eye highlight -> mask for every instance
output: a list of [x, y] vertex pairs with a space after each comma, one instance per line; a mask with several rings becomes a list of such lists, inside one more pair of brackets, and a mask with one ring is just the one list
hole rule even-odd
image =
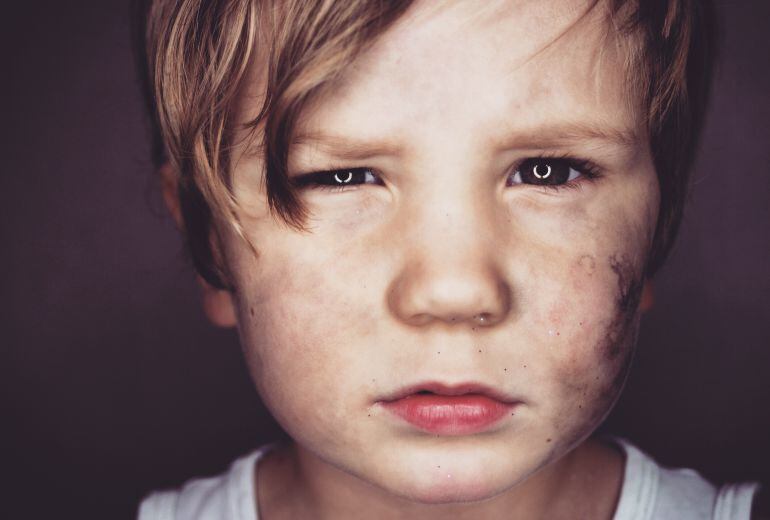
[[527, 185], [541, 186], [547, 189], [580, 188], [581, 178], [592, 180], [599, 176], [598, 168], [588, 161], [566, 157], [536, 157], [525, 159], [519, 163], [514, 172], [507, 179], [506, 186]]

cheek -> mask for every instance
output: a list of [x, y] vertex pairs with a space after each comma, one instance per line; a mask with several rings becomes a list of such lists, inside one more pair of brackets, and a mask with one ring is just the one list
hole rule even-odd
[[[561, 348], [551, 350], [548, 380], [552, 382], [552, 401], [557, 409], [554, 416], [556, 436], [565, 439], [581, 439], [581, 432], [592, 432], [609, 412], [620, 394], [629, 370], [635, 346], [639, 322], [638, 306], [643, 280], [640, 263], [625, 253], [604, 253], [600, 255], [583, 255], [576, 257], [568, 271], [570, 279], [564, 284], [571, 289], [562, 293], [558, 299], [571, 301], [569, 307], [574, 309], [566, 320], [561, 313], [559, 330], [568, 340], [562, 342]], [[553, 308], [549, 314], [549, 321], [556, 312]]]
[[[375, 306], [365, 303], [366, 279], [362, 277], [360, 262], [352, 262], [350, 255], [304, 256], [296, 254], [260, 258], [264, 267], [259, 275], [251, 280], [242, 280], [243, 289], [239, 291], [240, 331], [250, 371], [264, 403], [288, 432], [299, 436], [312, 435], [364, 409], [349, 395], [367, 396], [367, 371], [366, 356], [360, 355], [372, 342], [369, 338], [376, 336], [378, 324]], [[300, 423], [303, 431], [295, 431]]]

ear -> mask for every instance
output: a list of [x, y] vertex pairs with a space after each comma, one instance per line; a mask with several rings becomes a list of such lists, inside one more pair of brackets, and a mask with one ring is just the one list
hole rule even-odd
[[213, 325], [220, 327], [225, 328], [235, 327], [237, 324], [237, 316], [231, 292], [213, 287], [199, 276], [197, 278], [201, 289], [203, 308], [206, 315]]
[[651, 310], [654, 304], [654, 294], [652, 281], [648, 278], [646, 278], [643, 286], [640, 305], [640, 309], [643, 313]]
[[[237, 325], [237, 316], [231, 292], [213, 287], [201, 277], [197, 275], [197, 280], [201, 290], [203, 308], [206, 315], [213, 324], [220, 327], [229, 328]], [[160, 167], [159, 172], [164, 201], [180, 232], [184, 232], [184, 223], [179, 198], [178, 182], [179, 176], [177, 171], [170, 163], [166, 162]], [[216, 241], [210, 236], [211, 247], [215, 247]]]
[[177, 171], [170, 162], [164, 162], [160, 167], [158, 173], [160, 178], [162, 194], [165, 204], [176, 224], [179, 231], [183, 233], [184, 224], [181, 212], [178, 190], [178, 184], [179, 176]]

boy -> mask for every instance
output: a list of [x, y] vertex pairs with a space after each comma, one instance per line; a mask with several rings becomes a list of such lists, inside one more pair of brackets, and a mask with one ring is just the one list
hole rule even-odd
[[153, 494], [141, 504], [140, 518], [340, 518], [656, 518], [748, 518], [756, 484], [714, 487], [692, 471], [662, 469], [625, 440], [590, 438], [618, 398], [632, 361], [641, 310], [650, 296], [647, 280], [663, 262], [677, 228], [707, 88], [706, 10], [702, 3], [675, 0], [650, 2], [562, 0], [474, 2], [192, 1], [156, 0], [147, 13], [148, 68], [167, 162], [161, 169], [166, 202], [184, 233], [202, 280], [206, 313], [216, 325], [238, 327], [248, 367], [262, 399], [293, 441], [267, 446], [233, 464], [225, 476], [190, 482], [181, 491]]

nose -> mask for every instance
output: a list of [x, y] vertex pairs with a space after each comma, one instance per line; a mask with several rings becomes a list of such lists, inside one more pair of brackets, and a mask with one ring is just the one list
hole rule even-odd
[[388, 292], [388, 306], [397, 319], [410, 326], [424, 326], [437, 323], [469, 327], [491, 327], [505, 320], [511, 309], [511, 289], [503, 271], [499, 267], [495, 253], [501, 249], [489, 232], [480, 234], [478, 226], [473, 226], [470, 219], [465, 219], [463, 225], [443, 225], [431, 230], [428, 223], [422, 226], [419, 236], [409, 240], [404, 252], [402, 267], [390, 285]]

